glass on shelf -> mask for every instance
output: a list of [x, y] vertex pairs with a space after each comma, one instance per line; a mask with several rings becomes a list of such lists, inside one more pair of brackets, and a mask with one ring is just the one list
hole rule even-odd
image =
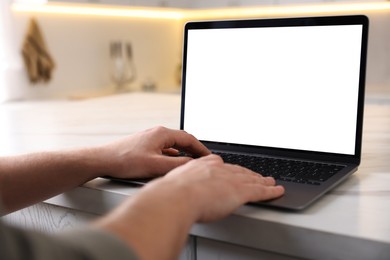
[[110, 48], [111, 70], [111, 79], [115, 85], [116, 90], [119, 92], [125, 92], [130, 90], [129, 86], [136, 78], [136, 71], [134, 62], [133, 57], [133, 53], [131, 44], [127, 42], [116, 41], [110, 43]]

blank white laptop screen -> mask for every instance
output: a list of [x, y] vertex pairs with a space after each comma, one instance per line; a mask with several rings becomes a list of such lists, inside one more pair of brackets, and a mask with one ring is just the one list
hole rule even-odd
[[362, 29], [362, 25], [332, 25], [330, 26], [308, 26], [265, 28], [203, 29], [188, 30], [188, 37], [186, 71], [184, 129], [202, 141], [209, 141], [292, 149], [353, 155], [355, 148]]

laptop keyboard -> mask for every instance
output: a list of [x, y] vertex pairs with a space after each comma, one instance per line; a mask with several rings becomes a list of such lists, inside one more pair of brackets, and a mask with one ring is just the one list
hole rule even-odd
[[259, 173], [264, 176], [271, 176], [278, 180], [295, 182], [315, 185], [319, 185], [327, 180], [346, 166], [303, 161], [290, 160], [284, 159], [254, 156], [237, 154], [214, 152], [216, 154], [222, 157], [223, 161], [228, 163], [240, 165]]

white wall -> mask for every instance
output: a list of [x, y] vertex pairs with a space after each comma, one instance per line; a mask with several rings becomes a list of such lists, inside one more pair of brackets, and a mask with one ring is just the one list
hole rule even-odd
[[[20, 65], [6, 72], [7, 85], [1, 87], [11, 99], [36, 98], [58, 98], [96, 94], [109, 91], [112, 87], [109, 72], [109, 41], [114, 40], [127, 40], [133, 44], [134, 57], [138, 75], [136, 81], [131, 85], [135, 89], [140, 89], [143, 82], [149, 78], [153, 79], [157, 84], [158, 90], [165, 90], [178, 89], [177, 77], [177, 67], [181, 60], [182, 34], [183, 21], [171, 19], [110, 18], [106, 17], [48, 14], [40, 14], [37, 18], [46, 39], [49, 48], [57, 64], [52, 81], [48, 84], [31, 85], [28, 81], [22, 62], [16, 63]], [[370, 32], [367, 73], [368, 92], [372, 89], [390, 89], [390, 11], [366, 12], [370, 19]], [[14, 24], [15, 50], [19, 54], [30, 15], [23, 13], [13, 13]]]
[[367, 79], [368, 91], [373, 90], [386, 90], [387, 93], [390, 93], [390, 11], [383, 12], [371, 12], [367, 13], [370, 20], [369, 35], [368, 51], [367, 66]]
[[[181, 60], [181, 23], [171, 19], [153, 19], [102, 17], [92, 16], [50, 14], [40, 14], [35, 16], [45, 37], [48, 48], [54, 58], [56, 65], [52, 80], [47, 84], [41, 84], [31, 85], [28, 81], [23, 66], [8, 72], [8, 81], [7, 92], [11, 99], [36, 98], [56, 98], [95, 94], [108, 91], [113, 88], [110, 76], [109, 43], [113, 40], [120, 40], [132, 42], [134, 60], [137, 71], [137, 80], [129, 86], [135, 90], [140, 89], [143, 82], [148, 79], [155, 81], [159, 90], [178, 88], [176, 76], [177, 67]], [[22, 13], [13, 13], [15, 29], [15, 39], [19, 46], [17, 52], [21, 50], [24, 35], [27, 29], [30, 14]]]

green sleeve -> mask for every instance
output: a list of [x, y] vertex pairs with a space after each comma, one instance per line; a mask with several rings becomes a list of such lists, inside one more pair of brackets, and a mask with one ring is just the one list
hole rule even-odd
[[27, 259], [31, 260], [40, 259], [68, 260], [71, 259], [76, 260], [80, 259], [84, 260], [129, 259], [137, 259], [136, 255], [132, 252], [130, 248], [113, 235], [99, 230], [90, 228], [86, 229], [81, 229], [54, 235], [50, 235], [33, 231], [24, 230], [9, 226], [0, 221], [0, 259], [10, 259], [21, 260]]

